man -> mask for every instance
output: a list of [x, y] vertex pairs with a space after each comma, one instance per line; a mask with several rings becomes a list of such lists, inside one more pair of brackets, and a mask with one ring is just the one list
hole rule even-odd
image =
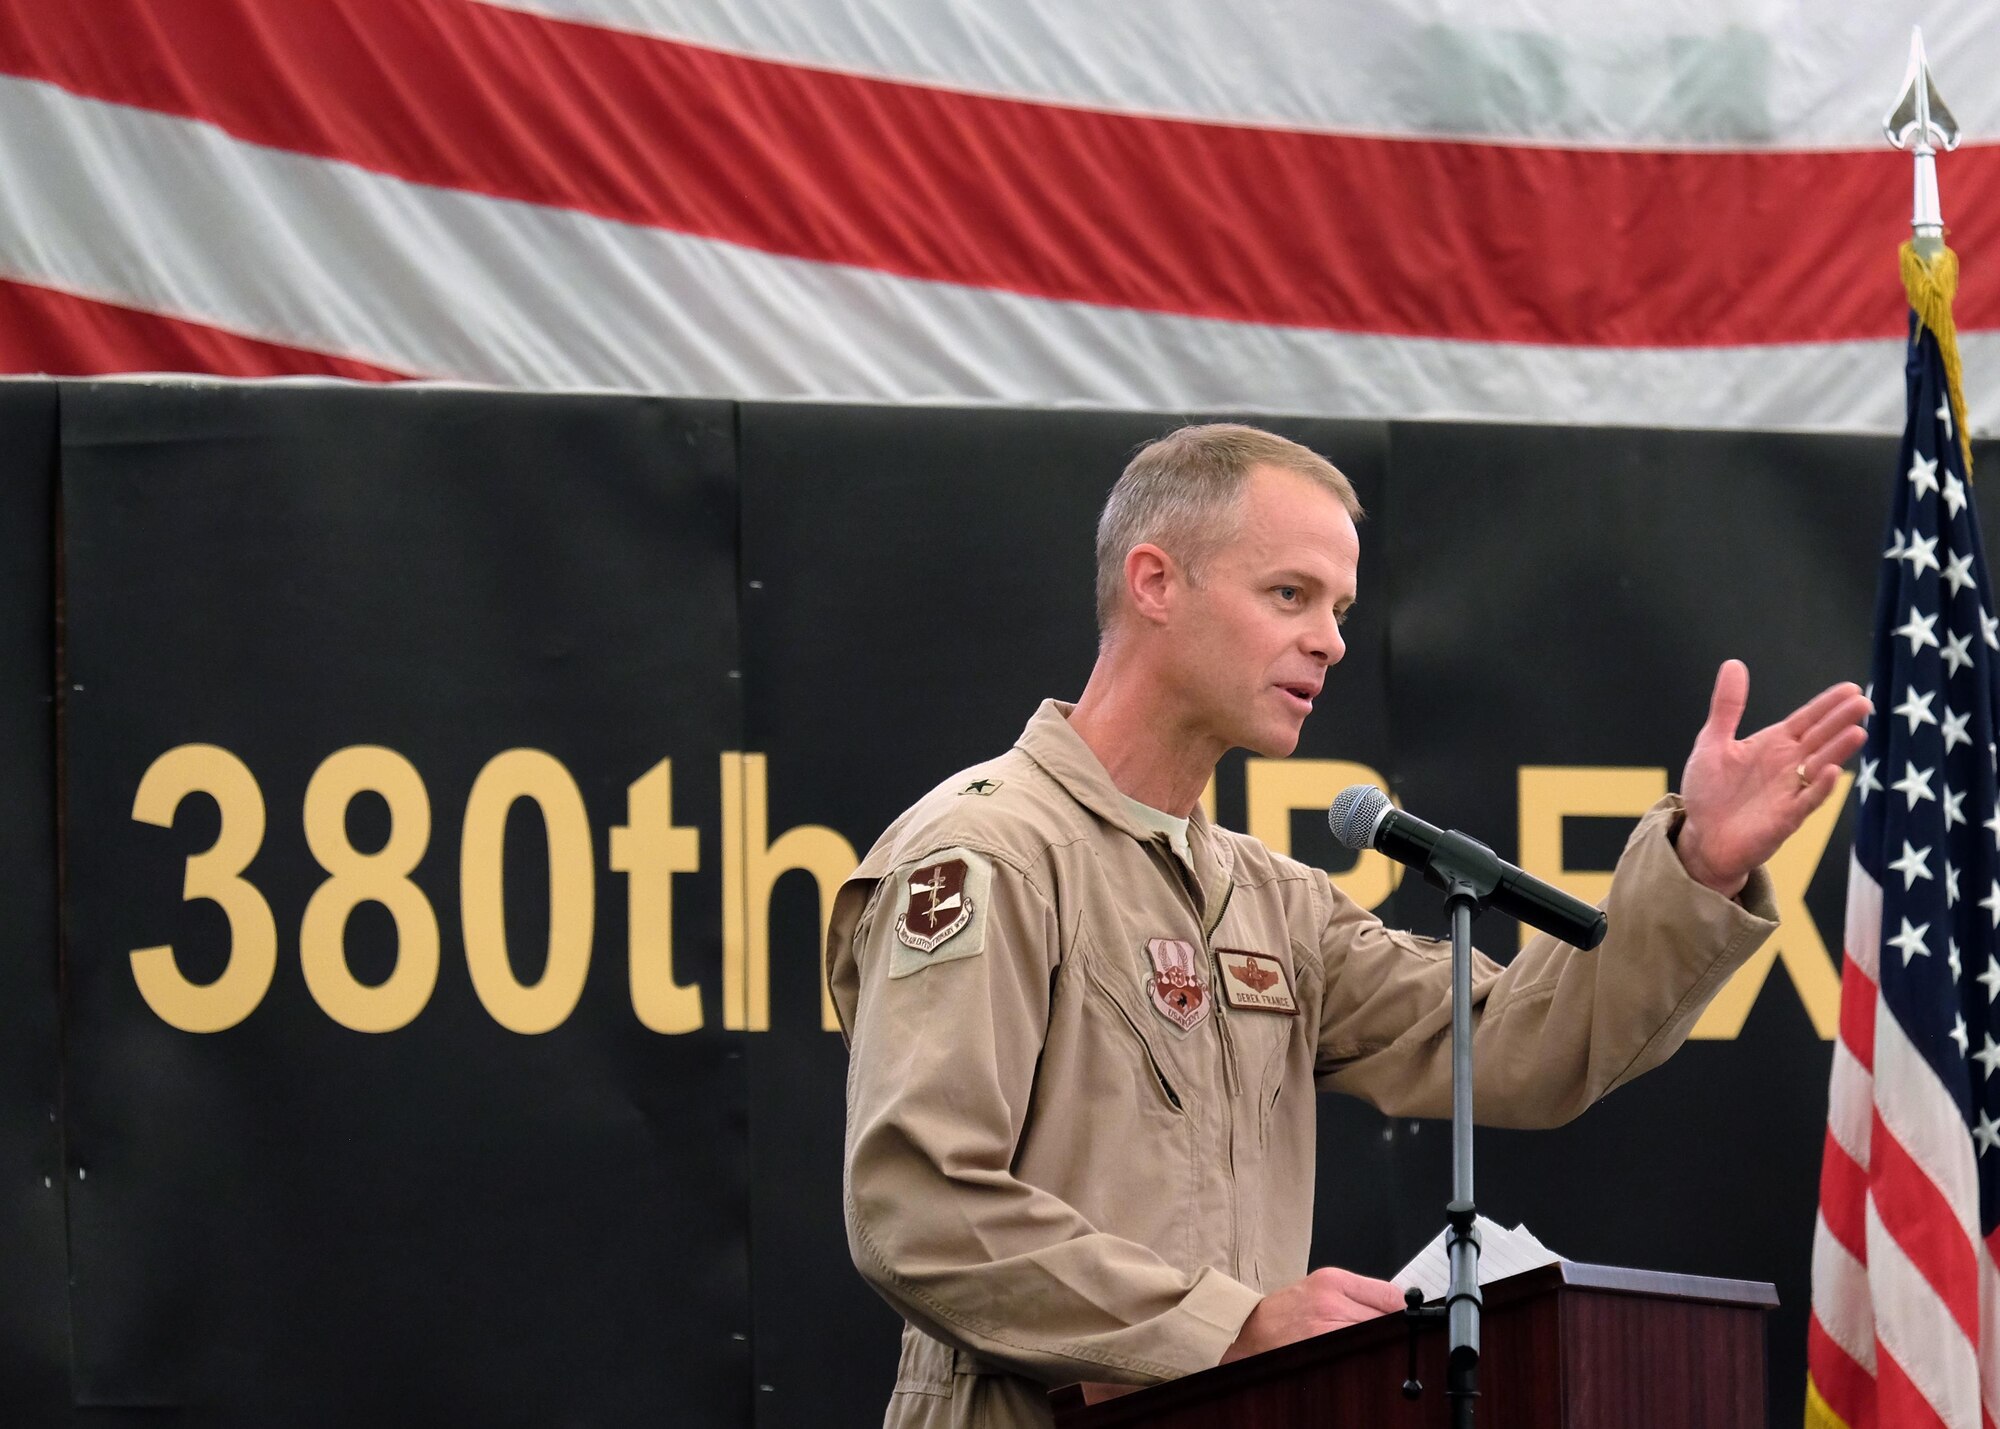
[[[1098, 530], [1099, 659], [1076, 706], [1045, 703], [1007, 754], [952, 777], [892, 824], [835, 901], [827, 947], [829, 983], [851, 1046], [845, 1211], [856, 1266], [907, 1320], [889, 1425], [1046, 1425], [1045, 1388], [1067, 1382], [1154, 1383], [1399, 1308], [1388, 1285], [1330, 1268], [1308, 1275], [1317, 1087], [1363, 1096], [1391, 1115], [1445, 1115], [1449, 1105], [1449, 949], [1384, 927], [1317, 872], [1205, 821], [1197, 802], [1223, 752], [1288, 755], [1343, 646], [1338, 625], [1355, 599], [1360, 508], [1345, 477], [1310, 450], [1248, 427], [1179, 430], [1137, 455], [1111, 493]], [[1639, 822], [1607, 898], [1610, 938], [1596, 955], [1536, 940], [1503, 969], [1482, 957], [1476, 969], [1476, 1106], [1492, 1125], [1556, 1125], [1672, 1053], [1713, 993], [1776, 926], [1762, 864], [1832, 790], [1841, 764], [1861, 745], [1868, 703], [1853, 685], [1834, 686], [1779, 725], [1737, 741], [1748, 672], [1725, 663], [1681, 787]]]

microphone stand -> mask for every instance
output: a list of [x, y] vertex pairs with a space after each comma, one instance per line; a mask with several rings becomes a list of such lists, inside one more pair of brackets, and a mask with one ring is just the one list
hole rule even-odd
[[[1479, 1246], [1473, 1183], [1473, 1057], [1472, 1053], [1471, 922], [1498, 886], [1506, 866], [1491, 849], [1456, 831], [1443, 833], [1429, 859], [1425, 878], [1445, 890], [1452, 931], [1452, 1127], [1453, 1175], [1452, 1200], [1447, 1204], [1449, 1287], [1444, 1312], [1448, 1336], [1446, 1391], [1454, 1429], [1471, 1429], [1477, 1389], [1482, 1303], [1478, 1275]], [[1421, 1312], [1414, 1303], [1409, 1310], [1413, 1335], [1418, 1317], [1436, 1316], [1437, 1311]], [[1403, 1388], [1410, 1398], [1420, 1391], [1413, 1372]], [[1420, 1300], [1420, 1291], [1410, 1291], [1411, 1300]]]
[[1447, 1206], [1449, 1285], [1444, 1307], [1425, 1307], [1420, 1288], [1405, 1292], [1408, 1370], [1402, 1389], [1405, 1398], [1416, 1399], [1423, 1391], [1416, 1374], [1419, 1327], [1425, 1322], [1444, 1318], [1448, 1329], [1447, 1393], [1454, 1429], [1471, 1429], [1477, 1389], [1482, 1301], [1478, 1278], [1479, 1244], [1473, 1182], [1472, 919], [1492, 902], [1544, 931], [1554, 930], [1580, 949], [1596, 948], [1606, 932], [1605, 915], [1503, 861], [1487, 846], [1458, 831], [1441, 831], [1404, 815], [1392, 820], [1388, 797], [1373, 786], [1356, 785], [1342, 791], [1328, 810], [1328, 824], [1341, 844], [1354, 849], [1375, 848], [1400, 862], [1422, 869], [1427, 880], [1445, 891], [1452, 932], [1452, 1112], [1453, 1194]]

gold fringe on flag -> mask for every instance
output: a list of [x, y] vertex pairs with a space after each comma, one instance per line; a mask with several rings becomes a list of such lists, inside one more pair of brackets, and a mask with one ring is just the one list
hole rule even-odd
[[1948, 247], [1942, 248], [1935, 257], [1928, 260], [1918, 254], [1912, 241], [1904, 241], [1899, 250], [1901, 274], [1908, 300], [1920, 323], [1934, 334], [1939, 347], [1947, 383], [1948, 397], [1968, 479], [1972, 476], [1972, 456], [1962, 388], [1962, 366], [1952, 313], [1959, 272], [1958, 256]]
[[1805, 1429], [1849, 1429], [1848, 1425], [1829, 1407], [1809, 1376], [1807, 1382], [1804, 1421]]

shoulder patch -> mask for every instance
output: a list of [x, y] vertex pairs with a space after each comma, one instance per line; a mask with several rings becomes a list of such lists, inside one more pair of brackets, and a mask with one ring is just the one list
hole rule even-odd
[[1001, 788], [1005, 781], [989, 778], [983, 778], [972, 781], [957, 792], [960, 796], [969, 795], [990, 796]]
[[940, 962], [975, 956], [983, 951], [992, 871], [990, 861], [967, 849], [953, 848], [895, 874], [895, 941], [888, 975], [893, 978], [904, 977]]
[[906, 878], [907, 902], [895, 925], [898, 938], [905, 945], [927, 955], [968, 926], [974, 905], [965, 893], [968, 865], [964, 858], [952, 858], [914, 870]]

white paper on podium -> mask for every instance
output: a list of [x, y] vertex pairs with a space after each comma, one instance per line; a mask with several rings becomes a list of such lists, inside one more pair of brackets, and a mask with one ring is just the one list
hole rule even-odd
[[[1480, 1214], [1475, 1221], [1480, 1242], [1479, 1281], [1481, 1285], [1561, 1260], [1543, 1244], [1523, 1224], [1509, 1230]], [[1449, 1287], [1449, 1265], [1446, 1247], [1448, 1229], [1441, 1232], [1391, 1279], [1398, 1289], [1420, 1288], [1427, 1302], [1444, 1299]]]

